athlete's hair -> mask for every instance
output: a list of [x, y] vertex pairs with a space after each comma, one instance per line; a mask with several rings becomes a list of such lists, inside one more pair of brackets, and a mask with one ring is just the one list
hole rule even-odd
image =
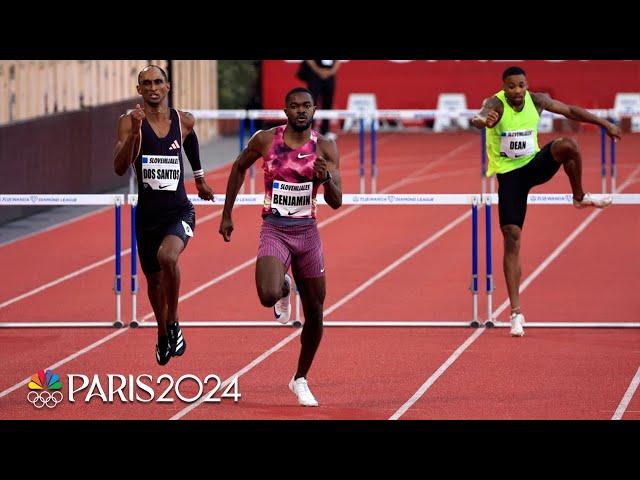
[[140, 85], [141, 77], [142, 73], [150, 69], [150, 68], [154, 68], [158, 69], [161, 73], [165, 80], [165, 82], [168, 82], [168, 77], [165, 71], [160, 66], [152, 64], [150, 64], [146, 66], [139, 72], [138, 79], [138, 85]]
[[288, 102], [290, 97], [291, 96], [297, 93], [305, 93], [309, 94], [312, 98], [313, 100], [313, 95], [309, 89], [302, 87], [297, 87], [292, 89], [286, 94], [285, 99], [285, 106]]
[[503, 82], [508, 77], [514, 75], [522, 75], [526, 76], [526, 75], [525, 71], [521, 68], [516, 66], [512, 66], [505, 69], [502, 76]]

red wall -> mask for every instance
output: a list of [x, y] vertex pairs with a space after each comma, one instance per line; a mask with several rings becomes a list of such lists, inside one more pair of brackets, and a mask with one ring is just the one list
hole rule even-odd
[[[571, 60], [567, 61], [534, 60], [518, 61], [444, 60], [430, 61], [352, 60], [342, 64], [338, 72], [334, 109], [345, 109], [349, 93], [375, 93], [379, 109], [428, 109], [436, 107], [438, 94], [446, 92], [461, 92], [466, 94], [468, 108], [479, 108], [484, 98], [500, 89], [502, 84], [501, 75], [504, 69], [511, 65], [516, 65], [526, 70], [531, 91], [544, 91], [560, 101], [589, 108], [612, 108], [616, 92], [640, 92], [640, 61]], [[282, 109], [286, 92], [293, 87], [305, 85], [294, 76], [299, 64], [282, 60], [265, 60], [263, 64], [263, 78], [262, 83], [263, 109]]]

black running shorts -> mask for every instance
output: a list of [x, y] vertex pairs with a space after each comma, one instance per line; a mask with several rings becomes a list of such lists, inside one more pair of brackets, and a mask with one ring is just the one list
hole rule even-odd
[[499, 185], [498, 193], [499, 199], [499, 214], [500, 226], [509, 225], [517, 225], [522, 229], [524, 222], [527, 206], [527, 197], [531, 187], [545, 183], [551, 179], [560, 168], [560, 162], [555, 161], [551, 153], [551, 146], [553, 142], [549, 142], [539, 151], [531, 161], [522, 167], [503, 174], [497, 174]]

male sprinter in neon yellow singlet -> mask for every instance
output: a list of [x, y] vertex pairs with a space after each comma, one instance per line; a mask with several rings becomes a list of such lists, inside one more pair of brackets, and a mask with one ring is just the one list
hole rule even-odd
[[499, 212], [500, 224], [504, 239], [503, 267], [511, 306], [511, 336], [524, 336], [523, 324], [525, 319], [520, 310], [519, 290], [521, 274], [519, 255], [521, 234], [526, 211], [528, 193], [533, 186], [545, 183], [551, 179], [562, 165], [569, 179], [573, 195], [573, 203], [576, 208], [594, 207], [604, 208], [611, 204], [611, 197], [599, 201], [583, 191], [581, 178], [582, 160], [577, 144], [573, 139], [561, 137], [550, 142], [540, 149], [537, 138], [537, 125], [543, 109], [562, 115], [569, 119], [603, 126], [610, 137], [621, 138], [620, 128], [608, 121], [595, 116], [581, 107], [566, 104], [550, 98], [547, 94], [529, 92], [525, 71], [512, 65], [503, 72], [503, 90], [485, 100], [481, 110], [471, 121], [476, 128], [487, 128], [487, 148], [488, 164], [487, 177], [497, 173], [499, 185]]

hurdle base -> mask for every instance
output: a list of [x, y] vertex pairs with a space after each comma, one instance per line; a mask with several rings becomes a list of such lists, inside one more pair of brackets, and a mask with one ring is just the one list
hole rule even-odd
[[493, 320], [487, 320], [486, 322], [485, 320], [484, 327], [487, 328], [492, 328], [496, 325], [495, 324]]
[[476, 320], [474, 320], [470, 322], [470, 327], [474, 328], [478, 328], [480, 327], [480, 323]]
[[140, 324], [139, 323], [137, 320], [133, 320], [129, 323], [129, 327], [132, 328], [138, 328]]
[[113, 325], [116, 328], [122, 328], [124, 327], [124, 323], [122, 321], [118, 320], [114, 322]]

